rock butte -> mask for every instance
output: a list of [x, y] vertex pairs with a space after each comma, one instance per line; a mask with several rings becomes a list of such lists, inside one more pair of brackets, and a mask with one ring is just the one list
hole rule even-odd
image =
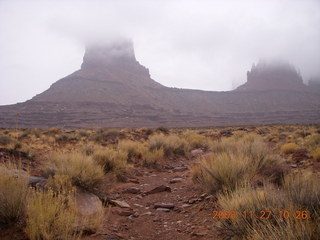
[[122, 40], [115, 43], [87, 45], [81, 69], [56, 82], [46, 91], [25, 102], [12, 105], [0, 106], [0, 127], [154, 127], [162, 125], [173, 127], [216, 126], [285, 123], [296, 123], [301, 124], [320, 123], [320, 94], [319, 87], [310, 87], [304, 84], [301, 77], [292, 66], [285, 64], [271, 65], [261, 62], [254, 66], [248, 74], [247, 82], [234, 91], [218, 92], [172, 88], [166, 87], [151, 79], [148, 69], [142, 65], [136, 60], [132, 40]]

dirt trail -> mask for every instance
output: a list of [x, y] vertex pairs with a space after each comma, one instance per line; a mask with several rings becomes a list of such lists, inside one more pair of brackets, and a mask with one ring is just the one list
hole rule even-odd
[[[206, 194], [197, 186], [192, 182], [191, 177], [190, 168], [195, 158], [191, 158], [173, 161], [165, 170], [159, 171], [142, 168], [137, 168], [138, 175], [134, 181], [129, 183], [118, 184], [111, 191], [111, 196], [121, 201], [130, 205], [130, 208], [118, 207], [110, 207], [107, 211], [107, 216], [103, 230], [99, 233], [84, 239], [117, 239], [140, 240], [158, 239], [163, 240], [194, 239], [217, 239], [217, 234], [213, 227], [215, 220], [211, 219], [215, 204], [214, 197]], [[151, 190], [161, 186], [165, 191], [149, 194], [145, 194]], [[165, 185], [170, 188], [164, 188]]]

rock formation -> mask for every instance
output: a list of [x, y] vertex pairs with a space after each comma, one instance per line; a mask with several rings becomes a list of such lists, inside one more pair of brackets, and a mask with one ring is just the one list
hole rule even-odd
[[283, 62], [273, 62], [259, 61], [257, 65], [253, 65], [250, 71], [247, 72], [247, 82], [236, 89], [238, 91], [256, 91], [277, 90], [300, 91], [308, 91], [308, 87], [304, 84], [301, 76], [293, 66], [287, 63]]
[[170, 88], [163, 86], [150, 78], [149, 70], [140, 64], [135, 57], [133, 43], [129, 40], [123, 40], [116, 43], [100, 44], [87, 46], [81, 69], [64, 78], [60, 79], [44, 92], [25, 102], [6, 106], [0, 106], [0, 127], [154, 127], [162, 125], [171, 126], [207, 126], [230, 125], [283, 123], [320, 123], [320, 91], [310, 91], [303, 83], [301, 77], [294, 68], [289, 65], [273, 66], [266, 66], [261, 62], [248, 73], [248, 81], [235, 91], [225, 92], [216, 92]]

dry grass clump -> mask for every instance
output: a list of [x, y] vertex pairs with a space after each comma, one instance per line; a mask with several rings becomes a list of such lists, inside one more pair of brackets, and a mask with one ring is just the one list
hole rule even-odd
[[28, 193], [28, 176], [21, 171], [16, 169], [13, 165], [11, 166], [1, 164], [0, 167], [0, 225], [8, 225], [18, 222], [24, 218], [25, 210], [25, 204]]
[[301, 220], [291, 219], [286, 221], [282, 221], [282, 219], [275, 219], [276, 224], [272, 224], [268, 222], [264, 222], [255, 226], [255, 228], [250, 231], [246, 239], [251, 240], [278, 240], [282, 239], [303, 240], [312, 240], [317, 239], [317, 235], [313, 232], [314, 228], [313, 224], [309, 221], [305, 220]]
[[283, 145], [282, 145], [280, 149], [281, 152], [285, 154], [290, 154], [295, 152], [300, 149], [298, 145], [294, 143], [287, 143]]
[[185, 139], [183, 139], [176, 135], [172, 135], [166, 136], [165, 136], [161, 134], [157, 135], [154, 135], [150, 137], [147, 143], [150, 150], [154, 150], [158, 149], [158, 150], [162, 148], [164, 152], [164, 155], [168, 157], [168, 156], [176, 154], [179, 155], [183, 155], [188, 151], [189, 147], [189, 145]]
[[221, 225], [219, 230], [230, 237], [237, 236], [241, 239], [246, 239], [245, 237], [248, 235], [251, 229], [255, 229], [258, 224], [259, 224], [263, 221], [255, 217], [260, 215], [260, 211], [263, 210], [273, 211], [277, 211], [276, 207], [284, 204], [279, 202], [278, 193], [269, 194], [265, 189], [253, 189], [249, 187], [244, 187], [237, 190], [233, 192], [229, 192], [218, 196], [218, 202], [219, 206], [225, 211], [235, 211], [237, 215], [237, 219], [221, 219]]
[[168, 128], [164, 126], [158, 126], [160, 127], [156, 128], [156, 131], [161, 132], [165, 134], [169, 134], [170, 131], [169, 128]]
[[284, 188], [287, 193], [290, 200], [302, 208], [304, 208], [312, 213], [314, 218], [318, 218], [320, 221], [320, 190], [319, 177], [312, 173], [313, 172], [306, 172], [288, 175], [284, 179]]
[[92, 156], [96, 150], [97, 149], [95, 145], [91, 144], [85, 144], [82, 148], [82, 153], [87, 156]]
[[123, 137], [123, 135], [119, 130], [115, 129], [100, 129], [100, 130], [95, 132], [90, 136], [90, 140], [92, 140], [96, 142], [104, 142], [110, 140], [116, 140]]
[[63, 175], [57, 174], [53, 176], [51, 176], [49, 177], [46, 184], [46, 189], [49, 189], [55, 192], [56, 193], [67, 193], [71, 192], [75, 190], [73, 185], [71, 177], [67, 175]]
[[193, 131], [187, 130], [183, 132], [183, 138], [189, 143], [190, 147], [194, 149], [196, 148], [200, 148], [206, 146], [208, 143], [208, 141], [206, 137], [197, 133], [196, 133]]
[[[295, 212], [299, 210], [303, 211], [304, 209], [287, 199], [286, 195], [282, 192], [278, 190], [265, 189], [254, 189], [246, 187], [248, 188], [241, 188], [234, 192], [219, 196], [218, 202], [223, 210], [234, 211], [237, 213], [238, 218], [234, 219], [221, 219], [219, 231], [230, 237], [235, 237], [238, 239], [250, 239], [254, 240], [261, 239], [268, 239], [272, 240], [285, 239], [315, 239], [317, 229], [316, 221], [311, 219], [295, 219]], [[280, 211], [288, 211], [292, 216], [288, 218], [284, 218]], [[271, 214], [263, 215], [263, 211], [271, 211]], [[262, 216], [266, 219], [261, 218]]]
[[47, 171], [51, 171], [55, 175], [64, 175], [69, 176], [72, 182], [76, 186], [78, 186], [88, 190], [95, 188], [101, 181], [104, 175], [103, 168], [99, 165], [96, 164], [93, 158], [77, 152], [73, 152], [69, 153], [59, 153], [53, 154], [49, 160], [51, 165]]
[[307, 144], [309, 145], [311, 149], [314, 149], [320, 147], [320, 134], [313, 134], [313, 136], [312, 134], [308, 140]]
[[162, 160], [164, 156], [164, 152], [162, 148], [159, 149], [149, 150], [143, 153], [143, 165], [146, 167], [151, 167], [155, 168], [157, 166], [158, 162]]
[[127, 160], [130, 161], [134, 158], [140, 159], [142, 158], [142, 154], [146, 151], [146, 148], [142, 143], [129, 140], [121, 140], [123, 141], [119, 141], [117, 148], [118, 148], [119, 152], [123, 152], [127, 153]]
[[1, 135], [3, 136], [0, 136], [0, 145], [4, 145], [5, 146], [9, 144], [13, 141], [11, 137], [5, 135]]
[[320, 162], [320, 148], [315, 150], [312, 152], [312, 157], [318, 162]]
[[231, 191], [238, 187], [248, 184], [257, 173], [260, 173], [267, 168], [274, 166], [279, 159], [274, 155], [270, 154], [266, 145], [258, 138], [247, 138], [249, 139], [237, 140], [223, 140], [210, 148], [214, 150], [211, 156], [203, 157], [198, 164], [193, 167], [193, 180], [199, 183], [211, 192], [216, 192], [222, 190]]
[[27, 214], [27, 218], [25, 231], [28, 236], [30, 240], [55, 240], [53, 239], [70, 240], [79, 239], [80, 234], [75, 232], [75, 228], [77, 221], [77, 216], [74, 210], [75, 204], [74, 198], [70, 195], [57, 194], [52, 191], [41, 192], [34, 190], [29, 198], [26, 210]]
[[249, 176], [248, 171], [248, 167], [250, 166], [250, 162], [248, 158], [244, 155], [240, 156], [233, 153], [221, 153], [215, 156], [211, 155], [206, 157], [201, 160], [199, 164], [194, 166], [193, 171], [193, 180], [201, 185], [209, 191], [213, 193], [222, 190], [232, 190], [239, 186], [244, 184], [253, 176]]
[[107, 149], [102, 149], [96, 152], [93, 156], [94, 161], [100, 165], [104, 170], [105, 173], [113, 172], [117, 177], [120, 181], [124, 176], [124, 174], [125, 174], [128, 167], [127, 160], [128, 157], [126, 152], [117, 149], [105, 148]]

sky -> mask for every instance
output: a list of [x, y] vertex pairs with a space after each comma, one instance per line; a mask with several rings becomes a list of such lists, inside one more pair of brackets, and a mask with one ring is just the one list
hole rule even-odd
[[301, 74], [305, 82], [312, 77], [320, 77], [320, 0], [314, 0], [174, 0], [104, 0], [79, 0], [75, 1], [67, 0], [46, 1], [24, 0], [0, 0], [0, 105], [12, 104], [25, 101], [49, 88], [51, 84], [79, 69], [81, 64], [86, 43], [90, 41], [114, 41], [122, 37], [131, 38], [134, 42], [136, 57], [139, 62], [150, 70], [151, 77], [162, 84], [170, 87], [220, 91], [230, 91], [246, 81], [246, 72], [261, 59], [281, 59], [294, 65]]

